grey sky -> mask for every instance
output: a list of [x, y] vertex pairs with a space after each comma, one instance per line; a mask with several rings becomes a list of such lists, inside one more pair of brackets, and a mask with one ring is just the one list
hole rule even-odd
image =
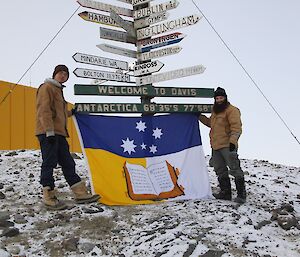
[[[300, 139], [300, 122], [297, 102], [300, 94], [300, 78], [299, 74], [300, 60], [299, 48], [300, 42], [300, 23], [299, 18], [300, 2], [296, 0], [247, 0], [243, 1], [237, 0], [218, 1], [214, 0], [194, 0], [240, 60], [290, 127], [296, 136]], [[227, 50], [203, 17], [196, 25], [178, 30], [188, 36], [179, 44], [184, 48], [179, 54], [158, 59], [165, 64], [161, 72], [201, 64], [207, 68], [204, 74], [155, 84], [161, 86], [204, 87], [208, 88], [221, 86], [226, 89], [230, 102], [241, 109], [243, 124], [243, 134], [240, 140], [240, 158], [262, 159], [278, 163], [300, 166], [300, 147]], [[0, 29], [1, 33], [0, 62], [0, 80], [16, 82], [78, 6], [75, 0], [11, 0], [1, 2]], [[99, 40], [99, 25], [84, 21], [76, 14], [21, 82], [23, 84], [38, 87], [46, 77], [51, 77], [55, 64], [64, 63], [69, 67], [71, 72], [76, 68], [96, 68], [94, 66], [77, 63], [72, 59], [72, 55], [77, 52], [97, 55], [132, 62], [132, 59], [103, 52], [95, 46], [99, 43], [106, 43], [132, 49], [134, 45]], [[192, 14], [200, 14], [190, 0], [181, 0], [176, 10], [171, 10], [169, 20]], [[72, 74], [67, 84], [66, 97], [70, 102], [83, 102], [94, 101], [96, 98], [73, 97], [73, 83], [90, 83], [89, 79], [79, 79]], [[202, 99], [167, 99], [157, 98], [155, 102], [186, 102], [205, 103], [213, 101]], [[138, 98], [125, 97], [121, 98], [97, 97], [102, 102], [139, 102]], [[200, 125], [205, 154], [210, 154], [208, 128]], [[116, 0], [103, 2], [126, 7], [127, 5]], [[156, 0], [151, 3], [160, 3], [165, 1]], [[89, 10], [81, 7], [78, 12]]]

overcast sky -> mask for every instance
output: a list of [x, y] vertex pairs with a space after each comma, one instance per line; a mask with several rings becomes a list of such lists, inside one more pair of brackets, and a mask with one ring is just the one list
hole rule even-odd
[[[299, 52], [300, 40], [300, 23], [299, 18], [300, 2], [296, 0], [243, 0], [229, 0], [225, 1], [209, 0], [194, 0], [200, 8], [239, 59], [286, 122], [296, 137], [300, 139], [299, 101], [300, 89], [300, 56]], [[155, 84], [157, 86], [197, 87], [214, 88], [221, 86], [225, 88], [230, 102], [242, 111], [243, 133], [240, 139], [239, 152], [241, 158], [261, 159], [284, 164], [300, 166], [300, 146], [292, 136], [238, 64], [233, 58], [204, 18], [195, 25], [178, 30], [188, 36], [179, 44], [183, 49], [179, 54], [158, 59], [165, 64], [161, 72], [202, 64], [207, 68], [203, 74]], [[1, 2], [0, 29], [1, 33], [0, 62], [0, 80], [17, 82], [21, 76], [79, 5], [73, 0], [11, 0]], [[99, 24], [84, 21], [76, 14], [20, 83], [37, 88], [44, 79], [51, 76], [55, 65], [63, 63], [69, 67], [71, 74], [65, 93], [67, 101], [73, 102], [96, 102], [95, 98], [73, 96], [73, 86], [76, 82], [89, 84], [91, 80], [78, 78], [71, 72], [76, 68], [98, 68], [94, 66], [77, 63], [71, 57], [77, 52], [90, 54], [133, 62], [133, 59], [107, 53], [97, 48], [96, 44], [105, 43], [133, 49], [133, 45], [102, 40], [99, 36]], [[193, 14], [201, 15], [190, 0], [181, 0], [179, 6], [174, 10], [169, 11], [169, 20]], [[192, 103], [212, 103], [212, 100], [202, 99], [170, 99], [156, 98], [155, 102]], [[99, 102], [139, 102], [139, 98], [127, 97], [97, 97]], [[209, 129], [200, 124], [205, 154], [210, 154]], [[126, 7], [130, 7], [116, 0], [101, 0], [103, 2]], [[81, 7], [77, 13], [89, 10]], [[165, 1], [157, 0], [152, 2], [156, 4]]]

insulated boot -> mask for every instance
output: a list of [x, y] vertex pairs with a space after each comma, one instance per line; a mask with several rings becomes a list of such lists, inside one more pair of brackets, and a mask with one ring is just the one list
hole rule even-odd
[[46, 208], [50, 210], [59, 210], [66, 209], [67, 207], [67, 205], [62, 201], [58, 200], [55, 194], [55, 190], [53, 189], [52, 191], [51, 188], [48, 186], [44, 187], [43, 188], [43, 201]]
[[231, 186], [230, 179], [229, 177], [221, 177], [223, 178], [218, 178], [220, 189], [221, 189], [219, 193], [213, 194], [216, 199], [227, 200], [231, 200], [232, 198]]
[[97, 194], [93, 195], [88, 192], [84, 181], [81, 181], [71, 186], [71, 190], [73, 191], [75, 198], [76, 203], [82, 204], [85, 203], [90, 203], [98, 201], [100, 198], [101, 197]]
[[244, 177], [240, 177], [242, 178], [235, 178], [235, 183], [237, 192], [237, 196], [234, 200], [235, 202], [240, 203], [242, 204], [246, 202], [246, 193]]

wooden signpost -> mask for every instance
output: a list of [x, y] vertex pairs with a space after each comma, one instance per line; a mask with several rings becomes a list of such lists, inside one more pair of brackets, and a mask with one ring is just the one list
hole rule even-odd
[[[150, 103], [153, 97], [213, 98], [214, 88], [182, 87], [163, 87], [153, 86], [154, 83], [176, 79], [203, 73], [206, 69], [203, 65], [199, 65], [163, 72], [159, 72], [165, 65], [156, 58], [177, 54], [181, 51], [182, 47], [178, 45], [186, 36], [180, 32], [168, 32], [196, 24], [202, 17], [195, 15], [186, 16], [168, 21], [168, 11], [176, 8], [179, 4], [178, 0], [171, 0], [157, 4], [149, 4], [154, 0], [117, 0], [130, 5], [132, 9], [104, 3], [92, 0], [77, 0], [81, 6], [108, 13], [109, 15], [93, 12], [84, 11], [78, 15], [86, 21], [116, 27], [117, 30], [100, 27], [100, 38], [103, 39], [136, 45], [136, 50], [129, 49], [113, 45], [101, 43], [96, 46], [103, 51], [136, 59], [135, 65], [129, 65], [126, 61], [79, 53], [74, 53], [73, 58], [76, 62], [113, 69], [112, 71], [77, 68], [73, 71], [76, 76], [82, 78], [94, 79], [98, 83], [93, 85], [79, 84], [74, 85], [75, 95], [94, 96], [129, 96], [141, 97], [141, 103], [75, 103], [75, 111], [85, 113], [141, 113], [145, 115], [153, 115], [157, 113], [168, 113], [179, 112], [188, 113], [195, 112], [210, 113], [212, 109], [212, 104], [162, 104]], [[103, 85], [108, 81], [114, 81], [117, 85]], [[135, 82], [130, 79], [135, 76]], [[118, 85], [119, 81], [124, 85]], [[130, 17], [125, 19], [121, 16]]]

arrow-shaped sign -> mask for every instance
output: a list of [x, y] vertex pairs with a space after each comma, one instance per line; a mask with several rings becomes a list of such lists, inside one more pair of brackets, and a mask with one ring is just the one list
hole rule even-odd
[[158, 74], [141, 77], [137, 77], [136, 80], [136, 85], [138, 86], [150, 84], [158, 82], [176, 79], [178, 78], [190, 76], [203, 73], [204, 72], [206, 68], [205, 67], [201, 65], [196, 65], [198, 66], [194, 66], [186, 68], [171, 71], [163, 73], [158, 73]]
[[97, 56], [79, 53], [77, 53], [73, 55], [73, 59], [77, 62], [82, 63], [94, 65], [111, 68], [126, 70], [128, 70], [128, 63], [123, 61], [111, 59], [109, 58], [105, 58]]
[[100, 38], [110, 40], [127, 43], [130, 43], [135, 44], [136, 42], [136, 38], [130, 37], [128, 34], [128, 33], [116, 30], [109, 29], [103, 28], [100, 27]]
[[130, 76], [127, 74], [122, 74], [114, 72], [102, 71], [98, 70], [84, 69], [80, 68], [76, 68], [73, 72], [77, 77], [86, 78], [96, 79], [112, 81], [126, 82], [130, 82]]
[[123, 19], [113, 10], [111, 10], [110, 13], [110, 17], [121, 27], [131, 35], [129, 36], [136, 37], [136, 33], [134, 29], [133, 24], [131, 24]]
[[162, 23], [157, 24], [153, 26], [137, 30], [137, 38], [138, 40], [167, 32], [173, 30], [192, 25], [196, 24], [202, 17], [203, 16], [199, 17], [198, 15], [192, 15], [184, 17], [178, 19], [169, 21]]
[[99, 2], [91, 0], [78, 0], [77, 2], [82, 6], [88, 8], [94, 9], [107, 12], [110, 12], [111, 9], [115, 11], [117, 13], [124, 16], [133, 17], [133, 12], [132, 10], [121, 7], [116, 6]]
[[111, 53], [120, 55], [133, 58], [136, 58], [137, 54], [137, 52], [133, 50], [123, 48], [107, 44], [101, 44], [97, 45], [97, 47], [106, 52], [110, 52]]
[[174, 47], [169, 47], [154, 51], [150, 52], [141, 53], [137, 54], [137, 58], [141, 61], [150, 60], [148, 59], [153, 59], [165, 56], [173, 55], [178, 53], [183, 49], [179, 46], [172, 46]]
[[170, 1], [156, 5], [155, 5], [141, 9], [134, 11], [133, 15], [135, 19], [138, 19], [149, 16], [153, 14], [159, 13], [176, 8], [179, 4], [180, 3], [176, 0], [172, 0]]
[[132, 0], [119, 0], [117, 1], [123, 2], [128, 4], [132, 4]]
[[164, 64], [157, 60], [154, 61], [145, 63], [134, 66], [134, 76], [138, 76], [145, 75], [153, 73], [160, 71]]
[[135, 6], [147, 3], [153, 0], [130, 0], [132, 1], [132, 5]]
[[151, 50], [157, 48], [173, 44], [179, 43], [186, 35], [177, 32], [175, 33], [174, 33], [159, 37], [151, 39], [148, 39], [140, 41], [137, 42], [137, 46], [142, 50], [139, 51], [143, 52], [146, 52]]
[[167, 19], [169, 16], [170, 15], [166, 12], [164, 12], [160, 13], [154, 14], [148, 17], [141, 19], [135, 20], [134, 23], [134, 27], [137, 29], [145, 27], [150, 25], [153, 24], [160, 22]]

